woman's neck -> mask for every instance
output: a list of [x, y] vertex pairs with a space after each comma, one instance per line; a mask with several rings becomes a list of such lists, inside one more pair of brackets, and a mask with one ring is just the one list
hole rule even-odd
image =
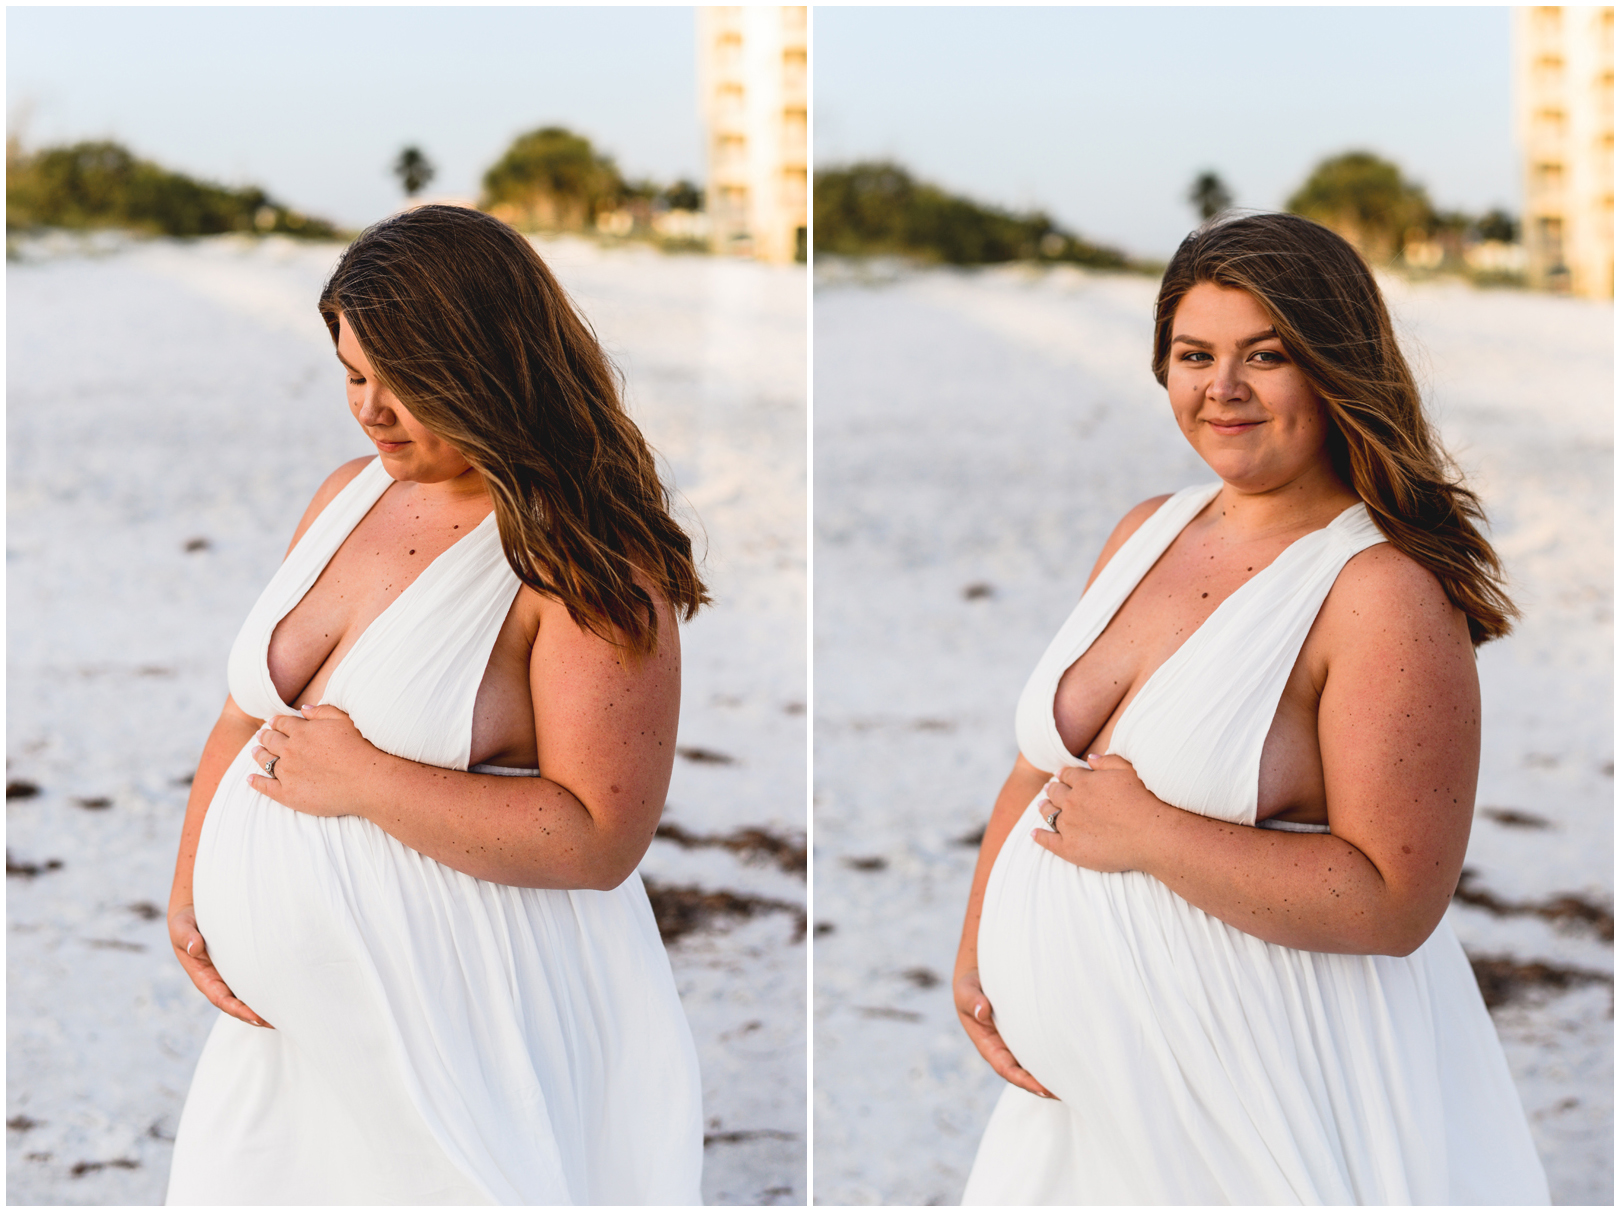
[[1313, 470], [1285, 484], [1258, 491], [1250, 491], [1226, 482], [1207, 509], [1208, 524], [1226, 533], [1236, 540], [1258, 539], [1271, 534], [1319, 529], [1360, 499], [1328, 467]]
[[401, 481], [400, 486], [407, 496], [431, 509], [453, 509], [470, 508], [479, 502], [487, 506], [491, 503], [491, 497], [483, 477], [471, 467], [456, 476], [437, 481]]

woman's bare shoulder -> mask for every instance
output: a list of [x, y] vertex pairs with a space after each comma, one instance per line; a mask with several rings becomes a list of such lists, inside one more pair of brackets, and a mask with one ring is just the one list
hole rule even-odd
[[366, 465], [372, 462], [375, 456], [364, 456], [346, 462], [328, 476], [319, 488], [303, 515], [296, 529], [288, 549], [289, 554], [316, 518], [341, 490], [351, 483]]
[[1144, 501], [1133, 507], [1116, 525], [1109, 537], [1088, 578], [1087, 585], [1089, 587], [1116, 552], [1173, 494], [1163, 494]]
[[1448, 664], [1473, 653], [1465, 614], [1451, 602], [1435, 574], [1388, 542], [1376, 544], [1353, 556], [1342, 569], [1320, 611], [1321, 630], [1335, 652], [1350, 656], [1361, 652], [1371, 659], [1403, 650], [1419, 650], [1431, 660]]

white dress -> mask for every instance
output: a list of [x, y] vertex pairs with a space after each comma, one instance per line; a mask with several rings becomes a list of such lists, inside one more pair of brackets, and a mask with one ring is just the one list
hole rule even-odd
[[[1547, 1185], [1501, 1047], [1462, 949], [1446, 922], [1407, 958], [1316, 953], [1265, 943], [1200, 910], [1143, 872], [1101, 873], [1074, 866], [1034, 844], [1029, 832], [1043, 824], [1033, 802], [1007, 837], [988, 881], [978, 939], [980, 974], [1001, 1034], [1019, 1062], [1060, 1099], [1050, 1102], [1009, 1085], [995, 1108], [966, 1187], [964, 1204], [1548, 1204]], [[1262, 747], [1301, 645], [1341, 567], [1355, 554], [1384, 539], [1359, 504], [1322, 529], [1299, 539], [1225, 601], [1146, 682], [1117, 723], [1111, 744], [1160, 800], [1203, 815], [1254, 827]], [[1092, 644], [1142, 577], [1221, 486], [1207, 484], [1175, 494], [1118, 549], [1044, 654], [1018, 702], [1016, 727], [1021, 753], [1041, 771], [1083, 766], [1061, 742], [1052, 708], [1060, 676]]]
[[[697, 1056], [644, 888], [635, 874], [612, 892], [513, 888], [472, 878], [413, 851], [360, 816], [322, 818], [291, 811], [249, 788], [251, 741], [222, 777], [202, 828], [193, 881], [198, 924], [223, 979], [274, 1031], [220, 1015], [203, 1050], [178, 1128], [167, 1200], [173, 1204], [470, 1204], [699, 1203], [702, 1124]], [[496, 638], [520, 585], [505, 561], [493, 514], [434, 561], [364, 632], [330, 677], [325, 701], [344, 709], [368, 741], [391, 754], [457, 771], [468, 769], [474, 700]], [[265, 663], [271, 634], [392, 481], [375, 460], [333, 499], [297, 544], [255, 605], [231, 651], [227, 677], [237, 705], [261, 719], [295, 710], [280, 702]]]

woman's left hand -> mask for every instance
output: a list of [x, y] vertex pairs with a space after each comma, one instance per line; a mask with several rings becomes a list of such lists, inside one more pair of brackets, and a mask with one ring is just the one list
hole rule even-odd
[[1146, 870], [1149, 835], [1160, 814], [1171, 808], [1147, 790], [1130, 762], [1116, 755], [1089, 755], [1087, 760], [1093, 769], [1073, 768], [1060, 771], [1044, 788], [1044, 798], [1037, 807], [1045, 820], [1057, 810], [1052, 829], [1034, 829], [1031, 836], [1042, 847], [1077, 866], [1107, 872]]
[[[299, 716], [273, 716], [258, 734], [258, 744], [251, 753], [261, 772], [248, 776], [250, 785], [273, 800], [299, 812], [328, 817], [354, 814], [358, 799], [351, 785], [381, 753], [361, 735], [347, 713], [333, 706], [324, 704], [302, 709]], [[263, 774], [263, 767], [274, 758], [275, 762], [272, 775]]]

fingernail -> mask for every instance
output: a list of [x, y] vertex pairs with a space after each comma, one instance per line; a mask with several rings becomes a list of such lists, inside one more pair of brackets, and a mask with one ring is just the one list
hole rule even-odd
[[1094, 754], [1087, 754], [1087, 761], [1090, 763], [1097, 761], [1100, 755]]
[[976, 1003], [973, 1011], [973, 1015], [976, 1020], [982, 1020], [983, 1003]]
[[192, 940], [187, 943], [185, 950], [188, 955], [191, 955], [196, 943], [196, 940]]

